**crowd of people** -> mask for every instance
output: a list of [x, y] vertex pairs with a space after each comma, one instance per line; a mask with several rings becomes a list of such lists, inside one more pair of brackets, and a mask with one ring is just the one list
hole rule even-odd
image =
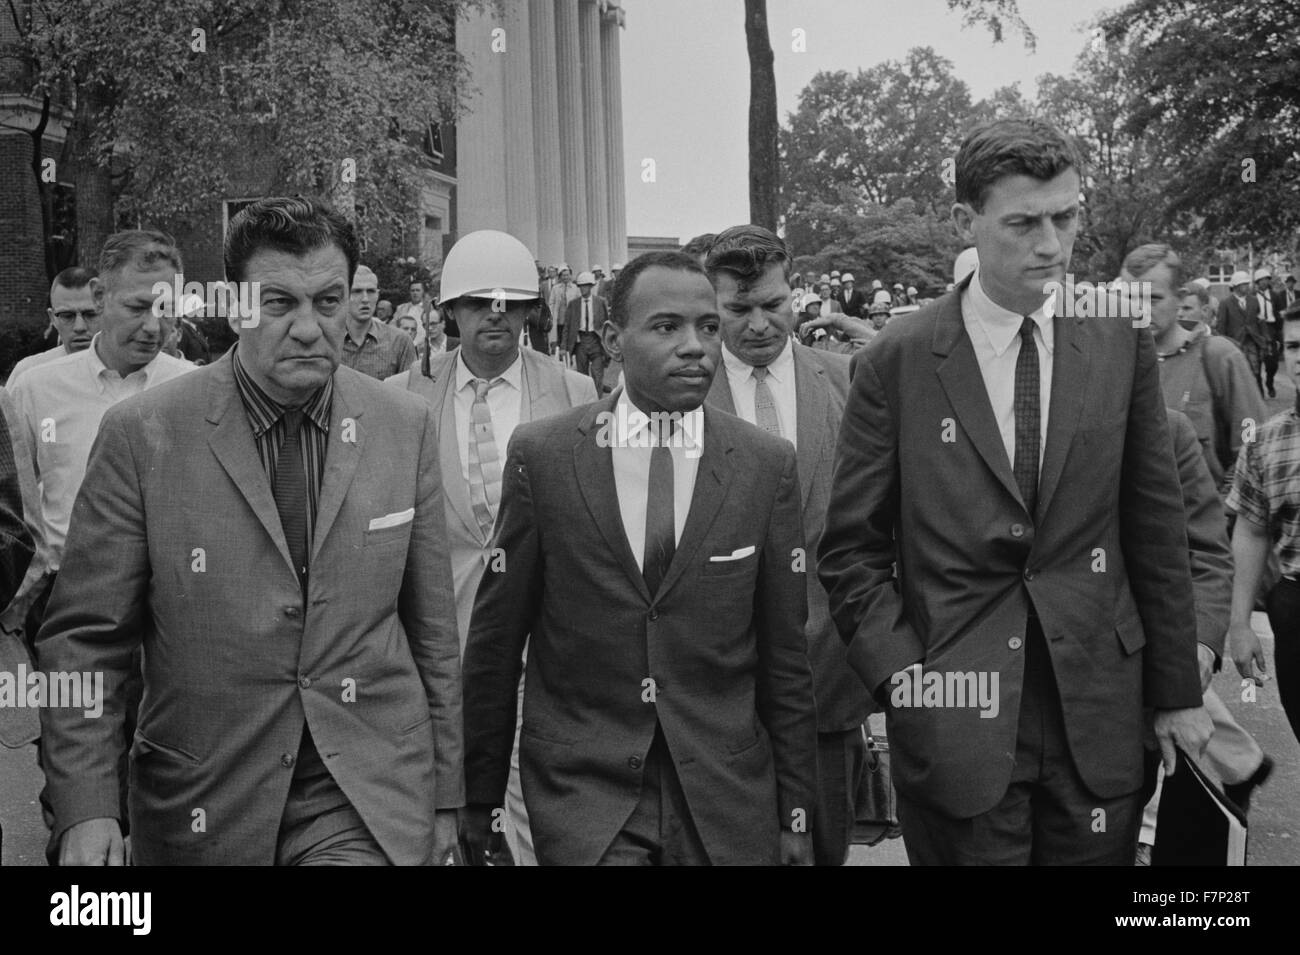
[[496, 230], [466, 234], [394, 309], [344, 217], [314, 198], [262, 198], [231, 219], [225, 243], [226, 287], [255, 290], [254, 314], [225, 310], [232, 344], [223, 354], [199, 333], [201, 304], [159, 293], [183, 273], [182, 253], [164, 232], [131, 229], [107, 239], [95, 269], [69, 268], [53, 280], [48, 313], [59, 344], [18, 364], [0, 396], [0, 671], [104, 675], [102, 714], [48, 699], [24, 739], [38, 744], [50, 864], [844, 864], [854, 837], [871, 715], [885, 713], [901, 832], [912, 864], [1158, 864], [1187, 854], [1159, 841], [1161, 794], [1186, 754], [1243, 814], [1274, 764], [1209, 685], [1226, 658], [1254, 685], [1268, 678], [1251, 614], [1262, 600], [1274, 628], [1277, 688], [1293, 730], [1300, 728], [1300, 516], [1294, 507], [1300, 408], [1267, 416], [1278, 364], [1300, 381], [1300, 314], [1294, 279], [1239, 273], [1220, 304], [1168, 245], [1142, 245], [1127, 255], [1119, 281], [1147, 289], [1150, 324], [1060, 315], [1043, 289], [1069, 270], [1083, 165], [1069, 138], [1042, 120], [1000, 120], [971, 132], [956, 158], [955, 229], [969, 245], [940, 296], [850, 273], [795, 274], [787, 245], [768, 229], [742, 224], [605, 270], [542, 266], [520, 240]]

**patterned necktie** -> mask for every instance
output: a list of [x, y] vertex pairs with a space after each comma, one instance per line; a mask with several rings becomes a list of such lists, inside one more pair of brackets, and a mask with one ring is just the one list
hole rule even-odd
[[273, 495], [290, 554], [299, 577], [300, 584], [305, 590], [308, 558], [307, 482], [304, 468], [300, 437], [304, 415], [301, 409], [286, 411], [283, 416], [284, 434], [277, 461]]
[[766, 432], [779, 437], [783, 436], [773, 394], [766, 380], [770, 370], [766, 367], [753, 367], [753, 374], [755, 381], [755, 414], [756, 424]]
[[660, 440], [652, 450], [649, 468], [645, 539], [642, 567], [643, 575], [652, 598], [656, 595], [675, 552], [674, 474], [671, 450], [667, 445], [666, 436], [661, 432]]
[[591, 332], [590, 311], [590, 299], [583, 299], [582, 306], [582, 319], [581, 330], [587, 332]]
[[1014, 396], [1014, 475], [1029, 515], [1034, 514], [1037, 499], [1040, 438], [1040, 378], [1038, 353], [1033, 334], [1035, 322], [1026, 316], [1020, 329], [1021, 345], [1016, 365]]
[[468, 456], [469, 460], [470, 494], [472, 509], [485, 538], [490, 538], [500, 500], [502, 473], [499, 453], [496, 445], [487, 397], [490, 390], [504, 380], [499, 378], [489, 382], [484, 379], [473, 379], [475, 396], [471, 409], [471, 427]]

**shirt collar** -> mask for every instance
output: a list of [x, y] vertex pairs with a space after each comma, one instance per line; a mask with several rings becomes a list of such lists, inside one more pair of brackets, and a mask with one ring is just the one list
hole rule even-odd
[[[660, 443], [653, 427], [654, 419], [632, 402], [625, 387], [620, 389], [614, 411], [614, 420], [616, 431], [613, 447], [651, 448]], [[690, 457], [697, 457], [702, 453], [703, 439], [703, 405], [692, 410], [673, 416], [673, 438], [678, 439]]]
[[[1002, 356], [1019, 334], [1025, 316], [1002, 307], [992, 300], [984, 290], [977, 270], [967, 289], [965, 302], [976, 322], [985, 334], [996, 356]], [[1054, 332], [1052, 320], [1046, 315], [1046, 306], [1049, 299], [1029, 316], [1037, 325], [1047, 351], [1051, 356], [1054, 346]]]
[[[785, 346], [775, 359], [767, 366], [769, 379], [779, 383], [784, 382], [793, 372], [793, 346], [791, 341], [787, 340]], [[724, 365], [728, 372], [742, 378], [746, 378], [752, 375], [754, 368], [732, 353], [724, 343], [722, 350]]]
[[[255, 438], [259, 438], [282, 418], [287, 409], [275, 401], [261, 389], [243, 367], [236, 348], [232, 357], [232, 365], [238, 391], [251, 425]], [[328, 433], [335, 376], [331, 375], [327, 380], [308, 400], [302, 407], [305, 416], [323, 432]]]
[[[376, 328], [380, 323], [373, 316], [363, 336], [362, 343], [368, 338], [378, 342], [379, 338], [379, 333]], [[351, 334], [351, 329], [345, 330], [345, 336], [349, 341], [353, 341]]]
[[[506, 370], [492, 380], [502, 380], [522, 394], [522, 372], [523, 366], [522, 351], [517, 354], [516, 358]], [[457, 392], [466, 387], [472, 387], [472, 382], [478, 378], [468, 367], [464, 360], [463, 348], [457, 352], [456, 365], [456, 378], [455, 383]]]
[[98, 354], [98, 345], [102, 332], [97, 332], [86, 350], [86, 357], [93, 379], [102, 391], [104, 384], [105, 377], [110, 374], [121, 380], [125, 380], [143, 372], [146, 387], [148, 387], [154, 371], [158, 367], [159, 357], [164, 353], [160, 350], [149, 363], [126, 376], [121, 376], [115, 371], [106, 365]]

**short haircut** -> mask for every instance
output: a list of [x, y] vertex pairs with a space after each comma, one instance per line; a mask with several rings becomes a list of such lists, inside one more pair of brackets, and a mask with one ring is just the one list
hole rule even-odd
[[724, 272], [733, 276], [743, 291], [755, 285], [772, 264], [781, 264], [784, 280], [789, 281], [791, 269], [791, 258], [785, 243], [773, 232], [760, 226], [748, 224], [729, 228], [715, 238], [704, 267], [711, 281], [716, 283], [717, 276]]
[[97, 277], [96, 269], [74, 266], [60, 271], [54, 278], [51, 285], [51, 291], [56, 287], [71, 290], [76, 290], [84, 288], [90, 284], [91, 280]]
[[1186, 273], [1180, 257], [1169, 245], [1161, 243], [1148, 243], [1140, 246], [1131, 251], [1125, 258], [1122, 265], [1122, 271], [1136, 278], [1143, 276], [1162, 263], [1170, 268], [1170, 288], [1179, 290], [1186, 284]]
[[247, 264], [257, 252], [268, 249], [298, 256], [332, 245], [336, 246], [345, 254], [349, 287], [354, 276], [359, 256], [358, 242], [352, 226], [343, 216], [318, 199], [299, 197], [274, 197], [258, 200], [240, 211], [230, 222], [224, 246], [224, 261], [227, 280], [243, 281]]
[[164, 263], [169, 264], [178, 272], [183, 271], [182, 258], [173, 238], [164, 232], [150, 229], [118, 231], [106, 239], [100, 253], [98, 261], [98, 276], [108, 288], [114, 285], [118, 276], [129, 267], [143, 272], [151, 270]]
[[707, 255], [713, 243], [716, 238], [716, 234], [710, 233], [706, 233], [694, 237], [687, 242], [681, 249], [681, 253], [690, 256], [696, 256]]
[[685, 252], [657, 251], [642, 254], [633, 259], [623, 268], [615, 281], [609, 301], [610, 320], [620, 328], [626, 328], [628, 300], [640, 275], [649, 269], [660, 268], [696, 274], [707, 279], [707, 274], [695, 258]]
[[1207, 289], [1199, 285], [1188, 285], [1179, 289], [1179, 294], [1182, 298], [1193, 294], [1197, 299], [1199, 305], [1203, 307], [1211, 303], [1212, 297]]
[[1083, 163], [1077, 147], [1069, 137], [1051, 124], [1034, 118], [1000, 119], [978, 126], [963, 141], [955, 160], [956, 201], [968, 204], [978, 212], [982, 210], [989, 191], [1000, 179], [1015, 175], [1025, 175], [1043, 181], [1049, 181], [1071, 167], [1083, 175]]

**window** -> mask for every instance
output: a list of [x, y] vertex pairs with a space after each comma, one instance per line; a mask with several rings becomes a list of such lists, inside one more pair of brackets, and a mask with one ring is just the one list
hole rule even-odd
[[424, 225], [425, 229], [437, 233], [441, 233], [443, 229], [443, 219], [439, 216], [426, 215], [424, 218]]
[[422, 147], [425, 154], [437, 160], [441, 160], [445, 157], [440, 124], [436, 122], [432, 122], [427, 125], [423, 139]]

